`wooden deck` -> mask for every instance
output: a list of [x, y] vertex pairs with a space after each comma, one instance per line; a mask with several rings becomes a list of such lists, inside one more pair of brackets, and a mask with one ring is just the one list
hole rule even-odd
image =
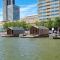
[[60, 36], [56, 36], [54, 37], [52, 38], [54, 39], [60, 39]]
[[32, 36], [34, 35], [27, 35], [25, 36], [21, 36], [21, 38], [38, 38], [38, 35]]

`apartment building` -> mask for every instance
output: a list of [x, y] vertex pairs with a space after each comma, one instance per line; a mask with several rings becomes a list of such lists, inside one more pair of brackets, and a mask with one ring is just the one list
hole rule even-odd
[[38, 0], [38, 15], [40, 20], [44, 20], [55, 17], [59, 17], [60, 15], [60, 0]]

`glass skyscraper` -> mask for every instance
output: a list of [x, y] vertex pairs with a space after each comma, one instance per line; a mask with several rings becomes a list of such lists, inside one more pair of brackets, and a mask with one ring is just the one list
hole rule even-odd
[[[15, 21], [20, 19], [20, 11], [19, 7], [15, 5], [15, 0], [3, 0], [3, 20], [6, 21]], [[17, 11], [18, 11], [18, 12], [17, 13]]]
[[38, 0], [38, 15], [40, 20], [43, 20], [55, 17], [59, 17], [60, 15], [60, 0]]
[[7, 5], [15, 4], [15, 0], [5, 0], [7, 1]]

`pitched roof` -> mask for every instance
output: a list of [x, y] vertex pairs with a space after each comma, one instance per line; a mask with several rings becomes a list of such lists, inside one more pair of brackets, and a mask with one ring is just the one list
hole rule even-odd
[[39, 26], [40, 29], [49, 29], [47, 27], [43, 26]]
[[25, 30], [21, 27], [8, 27], [9, 29], [14, 30]]
[[40, 29], [49, 29], [47, 27], [43, 26], [32, 26]]

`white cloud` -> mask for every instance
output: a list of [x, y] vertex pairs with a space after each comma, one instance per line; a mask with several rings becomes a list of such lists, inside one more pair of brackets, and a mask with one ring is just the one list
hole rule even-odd
[[30, 5], [23, 7], [20, 8], [20, 10], [21, 12], [26, 11], [34, 7], [36, 7], [36, 4], [32, 5]]
[[34, 5], [28, 5], [24, 7], [21, 7], [20, 10], [20, 16], [21, 18], [27, 16], [32, 15], [36, 15], [37, 13], [37, 4], [32, 4]]
[[3, 19], [3, 12], [1, 8], [0, 10], [0, 21], [4, 20]]
[[[22, 18], [26, 16], [35, 15], [37, 14], [37, 4], [31, 4], [33, 5], [29, 5], [22, 7], [20, 7], [20, 17]], [[3, 19], [3, 11], [4, 10], [0, 9], [0, 21], [4, 20]]]

